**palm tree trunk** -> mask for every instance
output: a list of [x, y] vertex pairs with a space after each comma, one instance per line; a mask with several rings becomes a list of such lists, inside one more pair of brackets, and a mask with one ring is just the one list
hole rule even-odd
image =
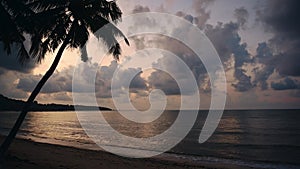
[[9, 147], [15, 137], [25, 118], [27, 114], [29, 109], [42, 88], [54, 72], [56, 69], [58, 65], [63, 53], [69, 42], [69, 40], [68, 35], [59, 49], [58, 53], [56, 55], [55, 59], [52, 64], [51, 66], [46, 73], [39, 82], [36, 86], [35, 88], [26, 102], [23, 108], [23, 109], [14, 125], [9, 134], [6, 138], [4, 142], [2, 144], [0, 148], [0, 162], [1, 164]]

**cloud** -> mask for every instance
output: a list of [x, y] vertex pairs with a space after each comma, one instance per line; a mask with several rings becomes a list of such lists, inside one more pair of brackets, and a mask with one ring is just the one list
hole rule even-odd
[[[108, 66], [102, 66], [98, 72], [97, 71], [96, 86], [96, 92], [98, 97], [105, 98], [111, 97], [111, 86], [116, 93], [123, 93], [123, 90], [128, 90], [127, 87], [129, 87], [130, 92], [137, 93], [142, 90], [146, 90], [147, 88], [146, 82], [141, 76], [142, 70], [139, 68], [122, 68], [118, 69], [118, 74], [113, 74], [117, 71], [118, 65], [116, 61], [112, 61], [110, 65]], [[131, 80], [129, 86], [126, 86], [127, 82], [134, 74], [135, 76]], [[114, 79], [114, 85], [112, 86], [112, 79]]]
[[[192, 16], [181, 11], [177, 11], [176, 15], [185, 19], [202, 29], [211, 41], [219, 54], [222, 62], [227, 69], [230, 69], [231, 63], [227, 62], [233, 59], [234, 63], [233, 68], [236, 81], [232, 86], [238, 91], [243, 92], [250, 90], [255, 86], [252, 83], [252, 77], [247, 74], [244, 67], [253, 61], [247, 49], [247, 43], [242, 42], [239, 32], [243, 25], [247, 22], [248, 12], [245, 8], [240, 8], [236, 10], [236, 17], [238, 17], [237, 22], [219, 23], [216, 26], [205, 24], [210, 14], [207, 10], [207, 7], [213, 2], [204, 0], [201, 1], [193, 1], [193, 7], [198, 16]], [[148, 36], [137, 36], [132, 39], [134, 42], [137, 49], [140, 50], [146, 48], [160, 48], [172, 52], [185, 62], [193, 72], [202, 91], [209, 91], [209, 89], [205, 83], [207, 83], [207, 73], [203, 64], [193, 52], [183, 44], [171, 38], [160, 36], [146, 35]], [[177, 27], [172, 30], [174, 34], [181, 33], [183, 28], [178, 24]], [[172, 62], [169, 60], [164, 63], [168, 67], [176, 67], [176, 65], [172, 65]], [[205, 14], [205, 18], [201, 24], [197, 21], [197, 17], [203, 17]]]
[[[87, 93], [95, 91], [97, 97], [102, 98], [111, 98], [111, 85], [113, 77], [115, 72], [118, 67], [118, 63], [116, 61], [112, 61], [109, 66], [103, 66], [99, 67], [99, 65], [95, 63], [80, 63], [79, 68], [77, 68], [81, 70], [80, 78], [81, 80], [76, 82], [76, 88], [72, 91], [72, 83], [73, 77], [74, 67], [68, 67], [59, 72], [57, 70], [47, 82], [40, 92], [43, 94], [50, 94], [55, 99], [60, 100], [58, 99], [68, 98], [69, 96], [65, 95], [66, 92]], [[141, 76], [141, 69], [137, 68], [131, 68], [127, 69], [120, 69], [119, 76], [115, 78], [116, 85], [114, 90], [122, 90], [125, 86], [125, 81], [133, 74], [137, 74], [132, 80], [130, 84], [130, 91], [134, 92], [138, 92], [140, 90], [146, 90], [147, 87], [146, 82]], [[42, 75], [32, 75], [30, 76], [25, 76], [19, 77], [18, 83], [16, 85], [17, 89], [23, 92], [32, 92], [33, 89], [42, 77]], [[95, 79], [95, 84], [91, 84], [91, 79]], [[96, 72], [96, 79], [94, 76]]]
[[246, 71], [240, 68], [236, 68], [234, 74], [234, 76], [238, 78], [238, 82], [234, 84], [232, 84], [233, 88], [234, 86], [236, 90], [240, 92], [244, 92], [249, 90], [253, 88], [253, 86], [251, 82], [251, 76], [247, 76], [245, 72]]
[[192, 7], [194, 11], [196, 14], [196, 16], [194, 16], [190, 14], [186, 13], [182, 11], [180, 11], [176, 12], [176, 15], [183, 18], [196, 25], [201, 29], [202, 29], [206, 26], [205, 25], [210, 17], [210, 11], [207, 10], [207, 7], [214, 3], [214, 0], [193, 0]]
[[146, 12], [150, 12], [150, 8], [146, 6], [137, 5], [137, 7], [136, 5], [132, 11], [132, 14]]
[[[25, 75], [21, 73], [16, 71], [8, 71], [5, 69], [0, 67], [0, 72], [3, 72], [1, 73], [0, 74], [0, 85], [1, 83], [0, 93], [8, 97], [17, 98], [25, 98], [27, 97], [27, 93], [22, 90], [16, 88], [16, 83], [17, 83], [19, 78]], [[26, 75], [28, 75], [27, 73]]]
[[249, 15], [248, 11], [244, 8], [246, 7], [243, 7], [235, 9], [234, 13], [234, 17], [236, 18], [238, 23], [239, 23], [240, 26], [244, 28], [244, 27], [247, 22]]
[[300, 89], [300, 84], [299, 82], [288, 77], [287, 76], [284, 80], [276, 83], [274, 82], [271, 83], [271, 87], [275, 90], [287, 90], [296, 89]]
[[[299, 77], [300, 75], [300, 69], [299, 65], [300, 61], [300, 51], [289, 51], [282, 54], [282, 58], [281, 56], [278, 61], [277, 69], [280, 74], [284, 76], [295, 76]], [[293, 49], [295, 50], [298, 50], [299, 45], [300, 47], [300, 42], [297, 47], [297, 49]], [[296, 46], [294, 47], [296, 48]]]
[[[203, 63], [194, 52], [181, 42], [171, 38], [163, 36], [155, 36], [151, 35], [146, 37], [136, 37], [137, 41], [140, 44], [135, 46], [142, 47], [137, 49], [141, 50], [147, 48], [158, 48], [172, 53], [177, 56], [172, 56], [162, 51], [158, 53], [147, 53], [148, 55], [152, 55], [152, 57], [160, 57], [154, 64], [153, 62], [153, 67], [157, 67], [162, 68], [167, 71], [173, 73], [176, 79], [181, 79], [187, 81], [191, 80], [184, 76], [186, 73], [182, 67], [183, 65], [173, 57], [177, 57], [183, 61], [188, 67], [190, 69], [202, 91], [210, 91], [207, 88], [207, 72]], [[167, 95], [171, 95], [180, 94], [179, 88], [174, 80], [171, 76], [156, 69], [150, 76], [147, 80], [151, 88], [162, 89]], [[186, 94], [193, 92], [191, 91], [186, 91]]]
[[[204, 66], [201, 61], [190, 49], [180, 42], [171, 38], [166, 37], [162, 36], [149, 35], [145, 36], [136, 36], [132, 38], [133, 41], [137, 50], [141, 50], [147, 48], [160, 48], [169, 51], [173, 53], [179, 57], [187, 64], [194, 74], [200, 86], [205, 86], [205, 91], [207, 91], [207, 85], [203, 84], [206, 79], [206, 71]], [[160, 88], [168, 95], [180, 94], [179, 88], [173, 78], [166, 74], [160, 71], [152, 73], [148, 80], [149, 86], [152, 88]], [[211, 1], [204, 0], [200, 1], [193, 1], [193, 8], [198, 16], [192, 16], [191, 14], [187, 14], [181, 11], [177, 11], [176, 15], [185, 19], [192, 23], [203, 26], [210, 17], [210, 13], [206, 9], [206, 7], [213, 3]], [[180, 74], [180, 70], [178, 70], [177, 63], [174, 62], [172, 57], [163, 57], [157, 64], [162, 67], [165, 67], [167, 70], [176, 71], [176, 74]], [[149, 12], [149, 7], [136, 6], [132, 13], [143, 12]], [[156, 25], [156, 23], [145, 21], [138, 21], [134, 24], [144, 25], [151, 24], [150, 26]], [[172, 32], [182, 32], [180, 25], [179, 24], [177, 29]], [[133, 30], [135, 27], [133, 24]]]
[[159, 89], [163, 91], [166, 95], [180, 95], [181, 93], [176, 81], [167, 73], [159, 70], [152, 73], [151, 72], [151, 76], [148, 79], [149, 84], [150, 88], [155, 89]]
[[[166, 39], [162, 39], [161, 43], [166, 43], [165, 40], [167, 41], [169, 45], [160, 45], [160, 47], [165, 47], [170, 49], [160, 52], [161, 57], [151, 65], [158, 70], [153, 71], [150, 76], [147, 80], [150, 88], [155, 89], [160, 89], [164, 91], [166, 95], [190, 95], [194, 93], [199, 90], [203, 92], [207, 92], [208, 90], [206, 84], [210, 84], [206, 81], [207, 73], [205, 67], [201, 61], [191, 50], [181, 43], [173, 39]], [[199, 88], [193, 85], [195, 81], [198, 84]], [[181, 83], [181, 90], [178, 88]], [[183, 50], [176, 51], [180, 48]], [[165, 51], [173, 52], [171, 53], [167, 52]]]
[[[137, 89], [135, 90], [141, 89], [143, 90], [147, 89], [146, 80], [141, 77], [142, 71], [139, 69], [134, 69], [132, 70], [137, 72], [131, 72], [133, 73], [137, 73], [137, 74], [132, 80], [129, 87], [131, 88], [129, 89]], [[124, 74], [123, 75], [127, 73], [131, 73], [130, 72], [131, 69], [126, 70], [129, 72], [124, 72]]]
[[204, 28], [203, 27], [207, 21], [210, 17], [210, 11], [207, 11], [207, 7], [214, 3], [214, 0], [193, 0], [193, 8], [197, 15], [194, 19], [195, 20], [195, 24], [200, 28]]
[[263, 12], [259, 11], [259, 19], [266, 24], [266, 28], [272, 31], [280, 33], [286, 33], [288, 37], [296, 34], [299, 35], [300, 24], [299, 17], [300, 2], [297, 0], [288, 0], [284, 2], [283, 4], [281, 0], [269, 0]]
[[272, 50], [268, 45], [267, 43], [263, 42], [264, 43], [259, 43], [257, 48], [256, 50], [255, 63], [258, 64], [262, 64], [262, 68], [257, 67], [253, 69], [253, 74], [254, 72], [255, 76], [253, 83], [257, 86], [260, 86], [261, 90], [267, 90], [269, 87], [269, 85], [267, 81], [272, 74], [274, 73], [275, 69], [275, 62], [276, 56], [273, 55], [273, 51]]
[[300, 70], [299, 66], [300, 58], [300, 53], [299, 49], [300, 43], [300, 17], [299, 13], [300, 7], [300, 2], [297, 0], [288, 0], [283, 3], [279, 0], [269, 0], [265, 8], [258, 10], [258, 19], [265, 27], [266, 31], [270, 32], [275, 35], [268, 41], [268, 45], [273, 49], [273, 55], [279, 55], [276, 59], [275, 69], [283, 76], [300, 76]]
[[54, 93], [52, 97], [53, 97], [53, 100], [64, 101], [68, 101], [72, 100], [72, 99], [68, 93], [69, 92], [60, 92], [58, 93]]
[[226, 62], [232, 57], [234, 60], [234, 66], [233, 64], [234, 72], [234, 76], [238, 82], [232, 85], [238, 91], [242, 92], [250, 90], [254, 86], [251, 82], [251, 77], [247, 75], [243, 67], [248, 63], [252, 62], [250, 55], [247, 49], [247, 44], [241, 42], [241, 38], [239, 34], [240, 24], [234, 22], [224, 23], [219, 23], [217, 26], [207, 25], [205, 29], [206, 34], [213, 44], [219, 54], [220, 58], [226, 68], [230, 65], [226, 65]]
[[[56, 72], [52, 75], [43, 88], [42, 87], [41, 93], [55, 93], [64, 91], [67, 92], [71, 92], [72, 90], [72, 78], [73, 68], [71, 67], [65, 69], [60, 72]], [[25, 92], [32, 92], [34, 88], [40, 80], [42, 77], [42, 75], [33, 75], [29, 76], [20, 77], [19, 82], [17, 85], [17, 88], [24, 91]]]

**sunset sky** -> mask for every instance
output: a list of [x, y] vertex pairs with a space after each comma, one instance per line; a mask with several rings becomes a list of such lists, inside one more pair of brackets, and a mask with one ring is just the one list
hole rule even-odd
[[[154, 2], [147, 0], [118, 0], [118, 4], [123, 12], [123, 17], [134, 13], [147, 12], [159, 12], [172, 14], [185, 19], [201, 29], [211, 41], [218, 52], [226, 72], [227, 86], [227, 100], [226, 109], [293, 108], [300, 108], [300, 69], [299, 65], [300, 59], [300, 16], [299, 11], [300, 3], [296, 0], [253, 0], [249, 1], [241, 0], [158, 0]], [[111, 76], [118, 65], [129, 59], [136, 60], [132, 68], [125, 69], [121, 74], [125, 78], [132, 72], [140, 72], [138, 65], [150, 60], [141, 60], [138, 51], [148, 47], [165, 49], [170, 51], [178, 56], [192, 69], [198, 84], [201, 98], [201, 108], [209, 108], [210, 98], [210, 92], [207, 74], [201, 63], [196, 60], [195, 54], [178, 42], [160, 36], [149, 35], [129, 37], [131, 46], [122, 45], [123, 52], [118, 63], [110, 57], [100, 64], [79, 63], [87, 69], [91, 66], [99, 67], [96, 83], [96, 94], [99, 105], [114, 108], [110, 92]], [[55, 55], [49, 53], [41, 64], [37, 64], [32, 61], [22, 66], [17, 62], [16, 53], [8, 57], [3, 51], [1, 46], [0, 79], [1, 86], [0, 93], [8, 97], [25, 100], [36, 84], [50, 65]], [[156, 70], [149, 70], [139, 74], [131, 84], [131, 90], [130, 99], [137, 108], [145, 109], [149, 106], [148, 95], [152, 89], [162, 89], [168, 97], [167, 109], [177, 109], [180, 102], [180, 91], [172, 78], [164, 73]], [[58, 69], [42, 90], [36, 100], [42, 103], [55, 103], [72, 104], [72, 77], [75, 65], [80, 58], [80, 53], [78, 49], [68, 49], [64, 54]], [[171, 59], [160, 53], [152, 53], [148, 56], [158, 57], [159, 54], [163, 57], [150, 64], [158, 64], [169, 67], [175, 66]], [[93, 56], [89, 56], [89, 63], [93, 61]], [[26, 41], [25, 45], [30, 46], [30, 42]]]

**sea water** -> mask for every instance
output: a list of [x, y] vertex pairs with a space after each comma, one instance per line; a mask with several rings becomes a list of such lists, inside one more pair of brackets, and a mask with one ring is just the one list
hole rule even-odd
[[[197, 119], [192, 129], [186, 137], [177, 145], [161, 157], [167, 158], [171, 157], [191, 161], [195, 163], [204, 161], [213, 163], [218, 162], [257, 168], [300, 168], [300, 110], [226, 110], [217, 129], [210, 139], [202, 144], [198, 144], [198, 138], [207, 115], [207, 111], [199, 111]], [[85, 149], [102, 150], [87, 135], [84, 131], [79, 122], [75, 112], [29, 112], [17, 136], [35, 141], [76, 147]], [[108, 122], [101, 125], [110, 125], [119, 132], [125, 135], [138, 138], [145, 138], [154, 136], [163, 132], [169, 128], [176, 119], [179, 111], [165, 111], [159, 119], [147, 124], [135, 123], [126, 119], [115, 111], [103, 111], [103, 115]], [[14, 123], [19, 113], [17, 112], [0, 112], [0, 134], [6, 135]], [[111, 144], [111, 138], [108, 133], [102, 137], [104, 145], [113, 146], [120, 146]], [[124, 142], [122, 146], [130, 150], [132, 144]], [[154, 146], [148, 151], [157, 151]], [[100, 131], [105, 133], [110, 131]]]

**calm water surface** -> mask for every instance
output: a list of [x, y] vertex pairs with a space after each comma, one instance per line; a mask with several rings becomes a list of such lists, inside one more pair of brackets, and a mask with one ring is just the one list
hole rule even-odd
[[[249, 110], [247, 111], [225, 111], [221, 121], [216, 131], [213, 135], [206, 143], [198, 144], [198, 138], [207, 115], [207, 111], [199, 111], [198, 117], [194, 126], [184, 140], [171, 150], [168, 154], [181, 158], [188, 158], [192, 160], [218, 161], [260, 168], [300, 168], [300, 110]], [[30, 112], [27, 117], [17, 137], [29, 138], [35, 141], [72, 146], [86, 149], [101, 150], [85, 133], [79, 123], [75, 112]], [[104, 116], [111, 126], [123, 134], [130, 136], [143, 138], [157, 135], [169, 128], [177, 117], [177, 111], [167, 111], [157, 120], [148, 124], [138, 124], [127, 120], [121, 116], [116, 112], [103, 112]], [[0, 112], [0, 134], [7, 134], [16, 119], [18, 112]], [[119, 145], [110, 145], [110, 140], [114, 138], [103, 137], [103, 141], [106, 145], [115, 146]], [[130, 143], [124, 144], [127, 148], [131, 148]]]

